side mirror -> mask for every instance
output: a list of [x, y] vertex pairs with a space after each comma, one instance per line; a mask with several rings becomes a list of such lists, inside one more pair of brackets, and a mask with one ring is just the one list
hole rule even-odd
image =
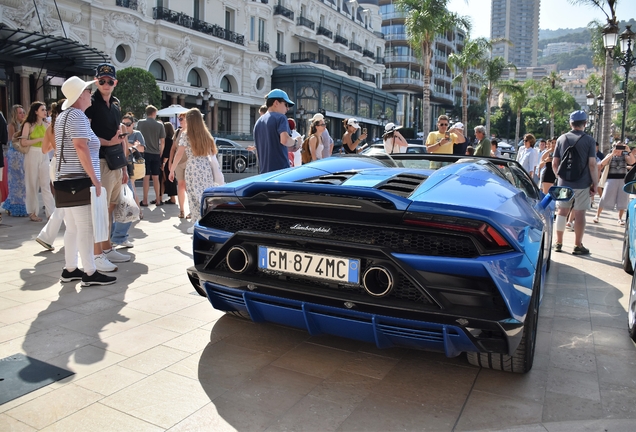
[[626, 193], [631, 194], [636, 194], [636, 181], [632, 181], [624, 185], [623, 189]]
[[549, 205], [551, 201], [568, 201], [573, 198], [574, 192], [571, 188], [562, 186], [552, 186], [549, 190], [547, 195], [543, 198], [539, 204], [540, 207], [545, 208]]
[[548, 193], [553, 200], [558, 201], [569, 201], [574, 196], [574, 192], [571, 188], [562, 186], [553, 186], [549, 189]]

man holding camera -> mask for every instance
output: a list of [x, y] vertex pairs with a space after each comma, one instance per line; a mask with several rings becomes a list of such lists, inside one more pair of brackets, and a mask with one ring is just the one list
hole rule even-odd
[[[558, 137], [552, 163], [554, 170], [557, 174], [559, 186], [566, 186], [574, 189], [574, 199], [566, 202], [557, 201], [556, 234], [556, 242], [554, 246], [555, 252], [561, 252], [567, 215], [572, 207], [575, 220], [574, 228], [575, 236], [575, 245], [572, 254], [577, 255], [589, 255], [589, 250], [583, 246], [582, 240], [586, 223], [585, 216], [586, 210], [590, 208], [591, 197], [595, 194], [598, 184], [598, 172], [596, 160], [595, 139], [585, 134], [584, 130], [586, 125], [587, 115], [584, 111], [574, 111], [570, 116], [571, 131]], [[559, 175], [561, 160], [564, 156], [566, 149], [575, 145], [582, 166], [589, 168], [582, 170], [578, 178], [567, 181]]]
[[466, 141], [461, 128], [452, 128], [449, 130], [450, 119], [445, 115], [440, 115], [437, 122], [438, 130], [437, 132], [430, 132], [426, 140], [427, 153], [448, 154], [453, 154], [453, 146], [456, 144], [462, 144]]

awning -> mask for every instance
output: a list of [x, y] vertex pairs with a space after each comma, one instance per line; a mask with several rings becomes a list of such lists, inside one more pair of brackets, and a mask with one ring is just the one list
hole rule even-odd
[[0, 63], [7, 65], [20, 65], [43, 68], [50, 72], [73, 73], [81, 75], [94, 75], [97, 64], [111, 61], [106, 54], [96, 49], [67, 38], [49, 35], [18, 29], [11, 28], [4, 24], [0, 24]]
[[330, 111], [326, 110], [325, 115], [328, 117], [332, 117], [344, 119], [349, 118], [355, 118], [357, 119], [359, 123], [370, 124], [381, 126], [385, 124], [377, 120], [344, 114], [339, 112]]

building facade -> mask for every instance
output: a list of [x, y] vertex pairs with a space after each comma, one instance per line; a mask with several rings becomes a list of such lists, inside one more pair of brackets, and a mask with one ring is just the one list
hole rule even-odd
[[[409, 43], [405, 28], [406, 13], [398, 10], [394, 4], [393, 0], [379, 0], [382, 17], [382, 31], [386, 40], [385, 51], [385, 64], [386, 68], [383, 77], [383, 89], [394, 94], [398, 97], [396, 120], [401, 125], [413, 128], [416, 132], [422, 129], [421, 113], [424, 82], [424, 72], [423, 61], [418, 57]], [[461, 84], [453, 81], [454, 76], [448, 64], [448, 56], [453, 53], [459, 52], [463, 49], [465, 36], [463, 32], [455, 31], [436, 37], [434, 45], [434, 52], [431, 64], [431, 82], [430, 113], [429, 124], [434, 125], [438, 116], [450, 112], [454, 106], [461, 106]], [[474, 103], [478, 101], [478, 88], [474, 86], [469, 86], [469, 103]]]
[[[50, 101], [62, 96], [58, 86], [70, 75], [91, 76], [91, 67], [107, 59], [118, 68], [137, 67], [150, 71], [155, 77], [162, 93], [162, 107], [177, 103], [187, 107], [197, 106], [207, 114], [206, 121], [215, 134], [239, 137], [250, 135], [264, 97], [272, 88], [276, 68], [294, 63], [303, 63], [332, 75], [343, 82], [335, 96], [323, 97], [320, 87], [312, 99], [300, 93], [290, 93], [291, 98], [300, 102], [289, 115], [298, 117], [301, 104], [306, 116], [325, 109], [334, 119], [347, 115], [372, 121], [381, 126], [374, 108], [369, 113], [358, 106], [348, 109], [351, 93], [358, 102], [360, 93], [373, 93], [383, 115], [394, 113], [398, 99], [382, 90], [384, 40], [380, 31], [381, 21], [377, 0], [358, 1], [336, 0], [281, 0], [277, 2], [246, 0], [104, 0], [100, 1], [38, 0], [26, 2], [18, 0], [0, 0], [0, 21], [5, 29], [23, 29], [52, 38], [64, 39], [99, 53], [95, 61], [83, 68], [59, 67], [46, 60], [46, 47], [42, 45], [40, 55], [29, 58], [29, 68], [23, 69], [25, 60], [16, 54], [0, 56], [0, 95], [4, 95], [3, 110], [14, 103], [26, 104], [35, 99]], [[325, 102], [333, 98], [338, 102], [325, 108]], [[78, 55], [73, 60], [77, 62], [83, 57]]]
[[537, 67], [539, 25], [540, 0], [491, 0], [491, 40], [504, 39], [508, 41], [494, 44], [492, 52], [493, 56], [500, 56], [519, 67]]

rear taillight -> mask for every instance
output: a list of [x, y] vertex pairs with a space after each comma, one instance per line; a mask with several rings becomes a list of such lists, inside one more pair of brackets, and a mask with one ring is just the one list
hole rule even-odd
[[408, 225], [412, 225], [430, 229], [430, 230], [441, 233], [446, 232], [454, 232], [467, 234], [476, 240], [482, 247], [483, 252], [487, 254], [496, 253], [500, 253], [512, 250], [511, 244], [494, 228], [485, 222], [471, 219], [444, 216], [440, 215], [412, 213], [407, 213], [404, 217], [403, 222]]
[[207, 197], [204, 202], [202, 215], [205, 216], [209, 212], [215, 209], [243, 209], [244, 207], [237, 197]]

